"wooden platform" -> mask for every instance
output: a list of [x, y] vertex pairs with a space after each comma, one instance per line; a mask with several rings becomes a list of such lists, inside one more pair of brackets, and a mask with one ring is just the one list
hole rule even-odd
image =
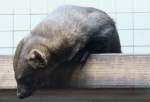
[[[78, 102], [76, 101], [74, 100], [80, 100], [79, 102], [92, 102], [94, 101], [88, 101], [88, 99], [91, 100], [101, 100], [106, 99], [104, 98], [116, 99], [116, 101], [119, 99], [127, 99], [125, 98], [134, 99], [149, 99], [150, 92], [149, 87], [150, 89], [150, 55], [124, 55], [120, 54], [102, 55], [94, 54], [92, 55], [91, 55], [86, 64], [83, 66], [78, 67], [72, 72], [69, 85], [70, 89], [54, 89], [50, 90], [38, 91], [34, 95], [34, 96], [28, 99], [27, 98], [28, 102], [41, 100], [49, 101], [49, 100], [57, 102]], [[16, 83], [14, 79], [14, 74], [12, 64], [12, 57], [10, 56], [0, 56], [0, 102], [4, 101], [6, 98], [7, 102], [8, 102], [7, 95], [9, 96], [10, 101], [13, 100], [17, 100], [15, 93], [16, 89]], [[122, 97], [118, 99], [117, 95], [120, 97]], [[45, 98], [48, 97], [50, 98]], [[73, 101], [68, 101], [71, 100]]]
[[[74, 87], [83, 88], [149, 88], [150, 86], [150, 56], [148, 55], [119, 55], [115, 54], [109, 55], [102, 55], [95, 54], [91, 55], [87, 62], [83, 67], [77, 68], [73, 71], [70, 77], [71, 77], [71, 79], [70, 86]], [[16, 87], [16, 83], [14, 79], [14, 74], [12, 64], [12, 57], [10, 56], [0, 56], [0, 80], [1, 84], [0, 85], [0, 89], [15, 89]]]

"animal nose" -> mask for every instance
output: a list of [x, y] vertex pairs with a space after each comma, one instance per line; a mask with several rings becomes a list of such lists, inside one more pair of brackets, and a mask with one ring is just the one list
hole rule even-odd
[[17, 93], [17, 97], [20, 99], [26, 98], [26, 97], [30, 96], [30, 93], [23, 91], [25, 92], [19, 92]]
[[24, 97], [25, 96], [21, 93], [17, 93], [17, 97], [20, 99], [23, 99]]

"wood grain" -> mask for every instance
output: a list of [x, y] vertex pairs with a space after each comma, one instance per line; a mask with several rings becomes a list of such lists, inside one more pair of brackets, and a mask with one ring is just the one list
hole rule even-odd
[[[130, 55], [114, 54], [106, 55], [94, 54], [89, 57], [89, 58], [86, 63], [82, 66], [80, 65], [78, 66], [72, 71], [69, 79], [65, 80], [68, 81], [68, 87], [77, 88], [125, 88], [149, 88], [150, 86], [150, 56], [148, 55]], [[14, 74], [12, 64], [12, 57], [10, 56], [0, 56], [0, 89], [15, 89], [16, 87], [16, 83], [14, 79]], [[67, 71], [63, 73], [66, 74]]]

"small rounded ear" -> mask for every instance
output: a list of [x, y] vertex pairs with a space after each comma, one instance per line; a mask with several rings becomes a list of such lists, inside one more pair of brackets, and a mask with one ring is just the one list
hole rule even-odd
[[45, 68], [46, 64], [47, 66], [48, 61], [47, 60], [46, 53], [41, 51], [37, 49], [32, 49], [34, 50], [31, 50], [27, 58], [29, 64], [35, 69], [41, 68]]

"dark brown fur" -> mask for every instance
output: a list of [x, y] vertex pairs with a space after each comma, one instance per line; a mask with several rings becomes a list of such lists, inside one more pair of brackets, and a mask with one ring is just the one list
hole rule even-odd
[[[57, 86], [59, 82], [61, 86], [66, 82], [60, 81], [57, 77], [59, 76], [57, 72], [61, 72], [58, 70], [61, 69], [61, 65], [65, 63], [65, 64], [69, 64], [70, 61], [76, 61], [80, 63], [86, 60], [89, 54], [94, 53], [120, 53], [121, 51], [119, 37], [115, 25], [113, 21], [107, 14], [102, 11], [92, 8], [81, 7], [75, 6], [64, 6], [57, 9], [53, 12], [32, 30], [30, 35], [22, 40], [19, 44], [16, 51], [14, 58], [14, 68], [15, 76], [17, 83], [17, 92], [19, 98], [24, 98], [31, 95], [32, 91], [39, 86]], [[57, 82], [56, 81], [57, 78]]]

